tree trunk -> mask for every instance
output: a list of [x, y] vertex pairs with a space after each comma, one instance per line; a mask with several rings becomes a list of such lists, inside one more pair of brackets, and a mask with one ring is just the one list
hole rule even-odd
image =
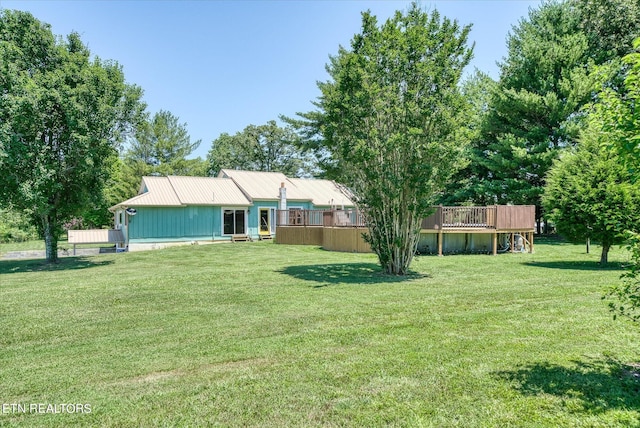
[[612, 245], [605, 241], [603, 241], [602, 246], [602, 251], [600, 260], [600, 264], [607, 264], [608, 262], [608, 253], [611, 246]]
[[50, 216], [44, 216], [43, 219], [44, 233], [46, 254], [46, 258], [47, 262], [52, 263], [58, 263], [58, 237], [55, 231], [56, 229], [54, 225], [52, 224]]
[[[398, 275], [406, 275], [414, 255], [416, 251], [419, 238], [419, 224], [411, 215], [407, 215], [408, 219], [401, 216], [396, 216], [392, 220], [384, 222], [378, 222], [370, 217], [369, 226], [369, 233], [366, 238], [373, 250], [377, 254], [381, 266], [387, 274]], [[389, 215], [389, 219], [395, 216]]]
[[590, 238], [587, 238], [586, 241], [586, 254], [590, 254]]

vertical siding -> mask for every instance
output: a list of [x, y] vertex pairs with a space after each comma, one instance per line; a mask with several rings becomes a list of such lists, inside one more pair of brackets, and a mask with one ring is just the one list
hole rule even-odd
[[[259, 214], [260, 208], [270, 208], [278, 209], [278, 201], [254, 201], [254, 205], [249, 207], [248, 224], [248, 234], [254, 238], [258, 239], [259, 233]], [[272, 217], [271, 222], [275, 223], [276, 219]]]
[[222, 237], [222, 218], [223, 214], [222, 213], [222, 207], [215, 206], [217, 207], [212, 207], [213, 211], [213, 218], [212, 222], [213, 226], [213, 235], [214, 239], [218, 239]]
[[208, 206], [190, 206], [188, 207], [143, 207], [137, 208], [137, 214], [129, 218], [129, 239], [169, 239], [214, 237], [216, 218], [220, 216], [220, 208]]

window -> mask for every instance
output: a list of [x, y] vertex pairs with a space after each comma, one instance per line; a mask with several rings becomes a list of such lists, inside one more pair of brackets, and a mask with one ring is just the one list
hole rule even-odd
[[276, 229], [276, 220], [275, 222], [276, 216], [276, 210], [275, 208], [271, 208], [270, 215], [271, 213], [271, 232], [272, 234], [275, 233]]
[[224, 209], [223, 212], [223, 235], [246, 234], [246, 211], [243, 209]]

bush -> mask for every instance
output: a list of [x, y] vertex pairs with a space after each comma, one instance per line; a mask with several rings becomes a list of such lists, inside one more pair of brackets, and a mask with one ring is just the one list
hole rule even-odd
[[29, 219], [24, 213], [8, 208], [6, 209], [0, 209], [0, 243], [21, 242], [38, 239], [38, 234], [36, 228], [29, 223]]
[[633, 232], [626, 232], [627, 244], [627, 248], [631, 253], [631, 263], [626, 267], [627, 271], [621, 275], [622, 283], [611, 287], [603, 298], [610, 298], [615, 301], [609, 302], [609, 308], [614, 314], [614, 319], [619, 315], [626, 317], [635, 322], [640, 320], [640, 280], [640, 234]]

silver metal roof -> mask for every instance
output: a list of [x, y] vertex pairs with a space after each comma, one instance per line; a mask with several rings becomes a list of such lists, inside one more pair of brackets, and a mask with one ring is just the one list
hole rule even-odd
[[279, 189], [283, 183], [287, 190], [287, 201], [309, 201], [319, 207], [340, 206], [355, 206], [348, 195], [335, 182], [328, 180], [287, 178], [284, 174], [277, 172], [260, 172], [223, 169], [218, 177], [195, 177], [179, 176], [157, 177], [143, 177], [139, 194], [110, 208], [111, 211], [121, 207], [152, 206], [218, 205], [223, 206], [249, 206], [256, 200], [265, 200], [274, 201], [279, 199]]

